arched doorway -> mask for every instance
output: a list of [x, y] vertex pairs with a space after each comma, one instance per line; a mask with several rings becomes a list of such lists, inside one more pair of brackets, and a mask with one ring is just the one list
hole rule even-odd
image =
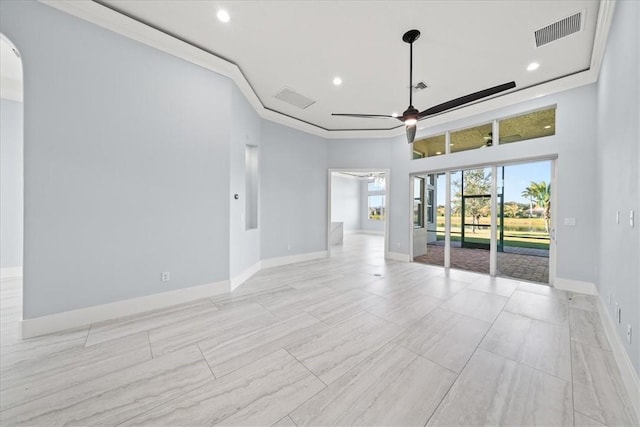
[[2, 340], [3, 346], [19, 340], [18, 323], [22, 318], [23, 291], [22, 286], [23, 256], [23, 208], [24, 204], [23, 189], [23, 73], [20, 53], [13, 43], [4, 35], [0, 34], [0, 121], [2, 125], [0, 129], [0, 204], [1, 208], [0, 217], [0, 313], [2, 328]]

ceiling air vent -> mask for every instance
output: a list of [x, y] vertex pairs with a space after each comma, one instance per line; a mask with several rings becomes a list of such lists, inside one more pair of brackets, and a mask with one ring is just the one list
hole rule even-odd
[[579, 12], [573, 15], [572, 15], [540, 29], [536, 30], [534, 34], [537, 48], [544, 45], [577, 32], [581, 30], [582, 16], [583, 12]]
[[305, 109], [317, 102], [304, 96], [288, 88], [284, 88], [273, 97], [287, 103], [295, 106], [301, 109]]
[[414, 85], [414, 91], [419, 91], [427, 88], [429, 86], [423, 81], [421, 81]]

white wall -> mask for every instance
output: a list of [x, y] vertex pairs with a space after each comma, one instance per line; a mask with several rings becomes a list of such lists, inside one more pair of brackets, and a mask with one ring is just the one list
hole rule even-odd
[[[640, 2], [622, 1], [617, 3], [598, 85], [597, 134], [597, 194], [593, 206], [599, 217], [598, 231], [598, 291], [611, 316], [615, 319], [615, 303], [619, 302], [622, 312], [622, 322], [614, 324], [636, 371], [640, 372], [640, 172]], [[627, 324], [632, 326], [632, 344], [628, 343], [626, 337]], [[635, 227], [630, 227], [629, 213], [632, 209], [635, 213]], [[616, 223], [616, 211], [620, 211], [620, 223]], [[612, 303], [608, 303], [610, 293]]]
[[[258, 228], [246, 230], [246, 207], [247, 199], [250, 195], [246, 193], [245, 149], [246, 145], [258, 146], [258, 168], [260, 168], [260, 151], [262, 127], [262, 121], [234, 84], [231, 95], [231, 116], [233, 121], [231, 128], [229, 173], [230, 171], [230, 206], [229, 229], [230, 236], [229, 245], [230, 269], [230, 277], [234, 278], [247, 269], [260, 261], [260, 231], [261, 225], [258, 221]], [[234, 199], [233, 194], [239, 194], [239, 199]]]
[[0, 243], [0, 266], [4, 272], [15, 271], [22, 267], [23, 251], [22, 239], [23, 228], [23, 103], [0, 98], [0, 186]]
[[261, 179], [260, 207], [261, 237], [261, 255], [263, 260], [271, 258], [323, 251], [327, 251], [328, 185], [327, 145], [324, 139], [295, 130], [270, 122], [263, 122], [260, 175]]
[[[24, 155], [25, 159], [24, 192], [25, 201], [24, 318], [29, 319], [43, 315], [229, 279], [229, 155], [231, 81], [204, 69], [118, 35], [37, 2], [1, 2], [0, 31], [12, 41], [22, 54], [24, 75]], [[171, 282], [161, 284], [159, 274], [164, 271], [171, 272]]]
[[333, 172], [331, 179], [331, 222], [343, 222], [343, 227], [344, 231], [355, 231], [361, 229], [361, 180], [356, 177], [350, 177]]

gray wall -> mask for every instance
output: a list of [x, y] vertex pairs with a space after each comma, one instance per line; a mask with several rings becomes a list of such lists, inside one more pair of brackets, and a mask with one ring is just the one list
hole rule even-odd
[[[234, 84], [231, 99], [231, 116], [233, 121], [231, 129], [229, 170], [230, 174], [230, 209], [229, 228], [230, 238], [229, 245], [230, 267], [230, 277], [234, 278], [248, 268], [260, 261], [260, 231], [261, 225], [259, 220], [257, 229], [246, 230], [246, 204], [249, 196], [246, 191], [245, 149], [246, 145], [258, 146], [258, 167], [260, 168], [260, 153], [262, 122], [260, 118]], [[234, 194], [240, 195], [238, 200], [233, 199]]]
[[[640, 127], [640, 2], [622, 1], [617, 3], [598, 85], [597, 146], [597, 170], [598, 196], [595, 200], [594, 207], [599, 216], [598, 266], [599, 270], [598, 285], [599, 293], [614, 320], [615, 318], [615, 301], [620, 304], [622, 312], [622, 324], [614, 323], [636, 371], [640, 373], [640, 276], [639, 272], [640, 258]], [[633, 344], [628, 344], [626, 337], [627, 324], [633, 327]], [[635, 211], [635, 226], [631, 228], [629, 221], [629, 210]], [[616, 224], [616, 211], [620, 211], [620, 223]], [[607, 302], [611, 293], [611, 305]]]
[[[28, 318], [227, 279], [229, 275], [229, 156], [231, 84], [230, 80], [36, 2], [1, 2], [0, 29], [19, 49], [23, 59], [24, 81], [25, 230], [24, 289], [24, 318]], [[169, 270], [172, 280], [162, 285], [159, 274]]]
[[331, 222], [343, 222], [343, 227], [344, 231], [355, 231], [361, 229], [361, 181], [359, 178], [343, 176], [333, 172], [331, 179], [332, 179], [331, 194]]
[[22, 243], [23, 221], [23, 104], [15, 101], [0, 99], [0, 186], [0, 243], [0, 268], [5, 269], [22, 267], [23, 249]]
[[261, 258], [265, 259], [327, 250], [327, 238], [328, 198], [327, 145], [324, 139], [273, 123], [264, 121], [262, 129], [261, 162], [260, 174], [261, 180], [260, 207], [261, 237]]

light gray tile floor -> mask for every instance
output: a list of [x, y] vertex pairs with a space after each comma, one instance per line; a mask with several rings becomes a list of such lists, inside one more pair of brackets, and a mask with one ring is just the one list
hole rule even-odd
[[346, 234], [343, 246], [333, 248], [333, 257], [262, 270], [232, 293], [20, 342], [17, 331], [21, 302], [21, 281], [4, 280], [0, 289], [1, 322], [0, 371], [0, 425], [233, 425], [270, 426], [319, 425], [323, 426], [528, 425], [639, 425], [602, 328], [595, 297], [576, 295], [544, 286], [419, 264], [385, 261], [382, 236]]

